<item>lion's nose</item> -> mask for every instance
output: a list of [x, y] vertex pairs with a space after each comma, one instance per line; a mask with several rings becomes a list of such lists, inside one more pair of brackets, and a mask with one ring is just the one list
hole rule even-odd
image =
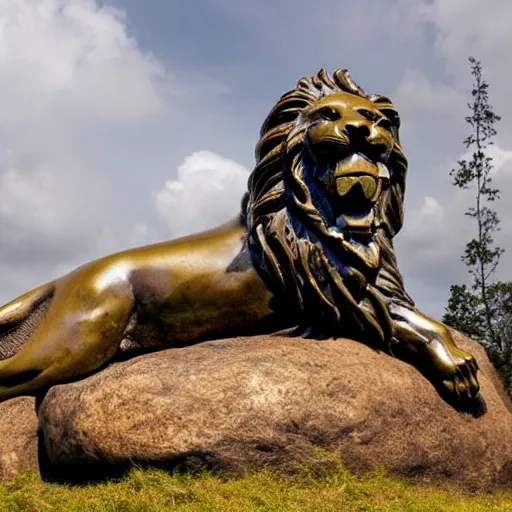
[[373, 160], [379, 160], [386, 161], [391, 150], [391, 146], [389, 142], [380, 132], [377, 126], [372, 122], [365, 120], [358, 120], [351, 122], [347, 122], [343, 129], [350, 141], [350, 146], [354, 152], [359, 152], [368, 156]]
[[347, 136], [348, 136], [353, 147], [357, 149], [359, 146], [368, 144], [368, 138], [370, 134], [371, 127], [369, 122], [354, 121], [346, 123], [343, 129]]

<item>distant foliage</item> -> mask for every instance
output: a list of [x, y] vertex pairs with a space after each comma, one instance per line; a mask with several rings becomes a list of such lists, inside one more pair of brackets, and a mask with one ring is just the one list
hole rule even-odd
[[512, 395], [512, 282], [496, 282], [492, 279], [504, 250], [494, 244], [494, 235], [499, 229], [500, 221], [496, 212], [488, 205], [499, 199], [500, 191], [492, 185], [491, 172], [493, 168], [492, 157], [488, 156], [487, 151], [497, 133], [495, 126], [501, 118], [494, 111], [489, 103], [488, 90], [490, 85], [483, 79], [481, 63], [470, 56], [469, 61], [474, 82], [471, 93], [473, 99], [468, 105], [471, 114], [464, 119], [471, 127], [471, 132], [464, 141], [465, 148], [473, 150], [471, 158], [458, 160], [458, 167], [450, 172], [454, 185], [462, 189], [470, 189], [475, 195], [475, 201], [465, 214], [475, 221], [477, 235], [467, 243], [461, 260], [468, 268], [472, 283], [470, 289], [465, 285], [451, 285], [451, 293], [443, 320], [448, 325], [479, 341], [486, 349], [487, 353], [503, 379], [508, 392]]

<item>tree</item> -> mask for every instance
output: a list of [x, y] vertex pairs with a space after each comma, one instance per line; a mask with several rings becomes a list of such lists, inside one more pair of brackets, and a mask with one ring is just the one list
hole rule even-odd
[[471, 93], [473, 99], [468, 105], [471, 114], [464, 119], [471, 127], [471, 133], [464, 141], [465, 149], [472, 150], [471, 158], [458, 160], [458, 167], [450, 172], [454, 185], [462, 189], [471, 189], [475, 195], [474, 203], [465, 214], [476, 222], [476, 236], [467, 243], [461, 260], [468, 268], [472, 283], [470, 289], [465, 285], [451, 285], [450, 296], [443, 320], [446, 324], [481, 342], [485, 347], [490, 358], [503, 378], [508, 390], [512, 393], [512, 283], [494, 282], [492, 279], [504, 250], [494, 245], [494, 235], [499, 229], [500, 221], [495, 210], [488, 205], [499, 198], [500, 191], [492, 186], [491, 172], [493, 168], [492, 160], [487, 151], [497, 133], [495, 126], [501, 118], [494, 111], [489, 103], [488, 90], [488, 83], [483, 79], [481, 63], [470, 56], [469, 61], [474, 82]]
[[491, 360], [502, 378], [506, 389], [512, 398], [512, 282], [496, 282], [491, 285], [489, 289], [489, 304], [492, 321], [496, 337], [493, 343], [487, 345], [487, 352]]
[[443, 322], [472, 338], [478, 340], [483, 340], [486, 334], [485, 327], [486, 324], [484, 312], [482, 308], [482, 302], [479, 296], [468, 289], [466, 285], [452, 285], [450, 288], [450, 295], [446, 309], [446, 313], [443, 317]]

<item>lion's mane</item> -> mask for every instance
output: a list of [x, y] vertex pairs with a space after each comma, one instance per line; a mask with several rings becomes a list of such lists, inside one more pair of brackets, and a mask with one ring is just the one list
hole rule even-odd
[[301, 115], [306, 108], [323, 97], [339, 92], [346, 92], [360, 96], [378, 104], [392, 104], [387, 97], [376, 95], [369, 95], [353, 82], [346, 70], [339, 70], [330, 75], [323, 68], [317, 75], [302, 78], [294, 89], [283, 95], [262, 124], [260, 140], [256, 148], [256, 165], [249, 178], [248, 191], [242, 202], [242, 221], [248, 229], [248, 246], [254, 265], [274, 295], [272, 307], [296, 320], [295, 334], [318, 337], [343, 336], [355, 338], [381, 347], [391, 341], [393, 330], [389, 310], [390, 302], [395, 301], [408, 307], [413, 307], [413, 302], [405, 291], [392, 246], [392, 238], [401, 228], [403, 221], [403, 203], [407, 162], [397, 139], [389, 165], [391, 172], [390, 186], [384, 191], [375, 207], [377, 228], [370, 244], [346, 241], [330, 233], [324, 217], [315, 205], [314, 195], [318, 193], [307, 178], [303, 158], [305, 136], [308, 126]]

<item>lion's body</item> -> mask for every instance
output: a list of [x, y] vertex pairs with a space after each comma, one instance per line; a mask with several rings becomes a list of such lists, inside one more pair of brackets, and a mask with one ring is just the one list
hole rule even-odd
[[428, 377], [440, 391], [456, 401], [471, 399], [478, 393], [475, 358], [457, 349], [447, 328], [417, 311], [411, 298], [407, 295], [394, 253], [392, 239], [402, 227], [407, 162], [398, 138], [399, 117], [389, 98], [364, 93], [342, 69], [329, 76], [323, 69], [316, 76], [301, 79], [295, 89], [281, 97], [264, 122], [256, 152], [257, 162], [249, 180], [240, 218], [218, 229], [166, 243], [131, 250], [95, 261], [0, 308], [0, 358], [11, 355], [8, 347], [14, 347], [12, 356], [0, 362], [0, 400], [26, 393], [90, 373], [111, 360], [118, 351], [134, 347], [179, 346], [225, 335], [288, 327], [297, 335], [315, 337], [353, 337], [412, 363]]
[[[24, 295], [0, 309], [0, 342], [5, 346], [15, 342], [15, 356], [0, 362], [0, 375], [6, 384], [12, 378], [11, 386], [0, 388], [0, 399], [16, 394], [31, 392], [56, 380], [65, 380], [89, 373], [106, 363], [120, 350], [183, 346], [205, 338], [241, 331], [252, 325], [259, 325], [273, 314], [268, 305], [271, 295], [244, 253], [246, 232], [243, 226], [236, 220], [217, 229], [186, 238], [118, 253], [87, 264], [59, 279]], [[23, 382], [21, 373], [31, 377]]]

